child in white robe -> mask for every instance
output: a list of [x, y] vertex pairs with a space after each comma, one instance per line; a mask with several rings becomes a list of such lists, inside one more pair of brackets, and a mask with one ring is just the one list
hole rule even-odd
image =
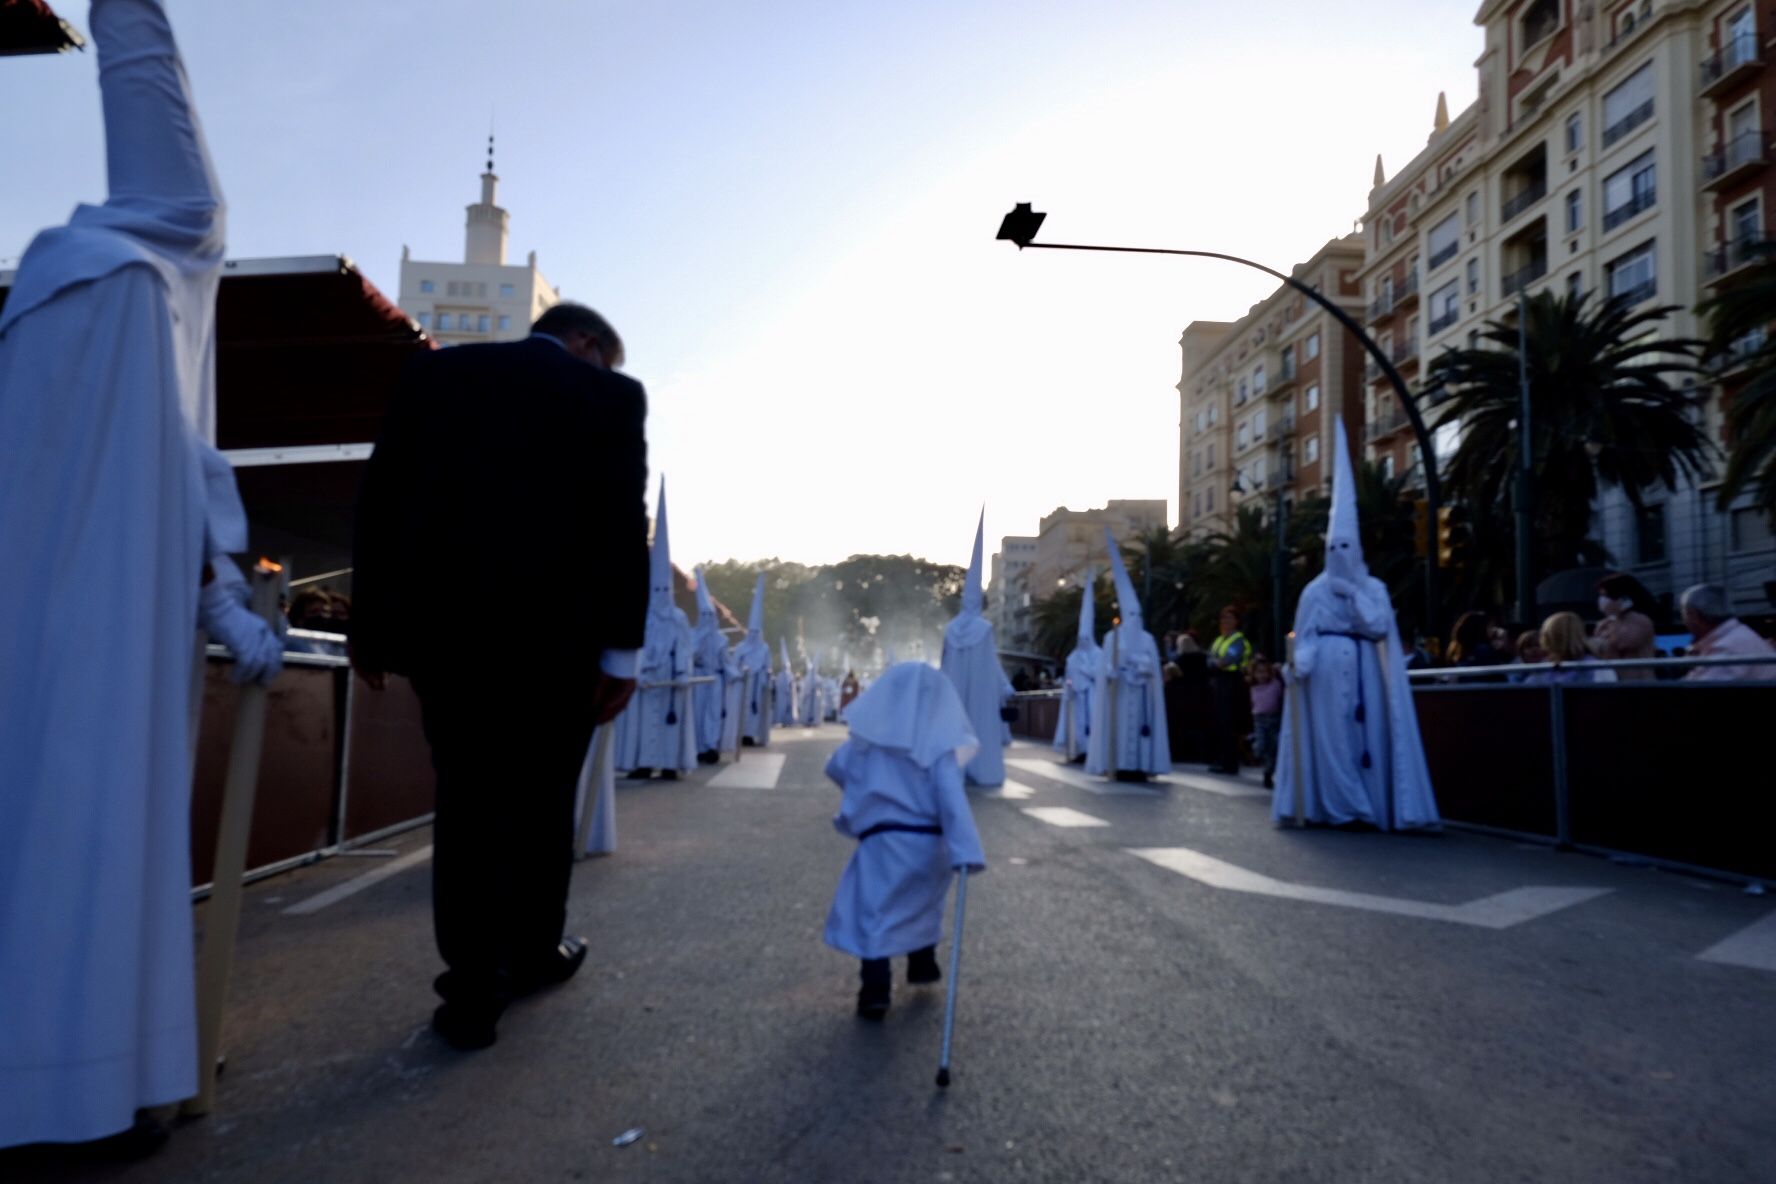
[[949, 679], [930, 665], [907, 662], [890, 668], [850, 705], [845, 714], [851, 738], [830, 757], [825, 772], [845, 793], [833, 827], [858, 844], [841, 878], [825, 927], [826, 944], [862, 960], [858, 1015], [879, 1021], [887, 1012], [891, 996], [891, 958], [907, 954], [909, 983], [934, 983], [941, 978], [934, 948], [942, 936], [944, 906], [953, 870], [985, 871], [984, 857], [964, 788], [963, 767], [980, 746], [965, 710]]

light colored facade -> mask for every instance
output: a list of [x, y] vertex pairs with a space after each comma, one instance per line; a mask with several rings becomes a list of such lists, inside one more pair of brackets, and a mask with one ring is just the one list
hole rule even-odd
[[1031, 536], [1004, 536], [1000, 550], [992, 556], [989, 606], [994, 618], [996, 635], [1000, 649], [1028, 652], [1033, 640], [1032, 610], [1034, 601], [1029, 577], [1036, 560], [1038, 538]]
[[1111, 500], [1103, 508], [1080, 511], [1058, 508], [1040, 521], [1033, 563], [1027, 576], [1032, 601], [1054, 594], [1057, 589], [1081, 580], [1089, 567], [1103, 574], [1108, 566], [1104, 535], [1105, 526], [1110, 528], [1120, 545], [1130, 543], [1138, 535], [1167, 527], [1167, 502], [1163, 499], [1151, 500]]
[[531, 323], [545, 310], [561, 300], [559, 290], [551, 287], [540, 272], [534, 250], [523, 265], [506, 264], [509, 213], [496, 202], [497, 176], [493, 173], [491, 156], [486, 171], [481, 176], [481, 200], [467, 207], [464, 261], [460, 263], [415, 261], [403, 245], [400, 272], [399, 306], [443, 345], [512, 340], [527, 337]]
[[[1378, 164], [1363, 227], [1368, 258], [1361, 275], [1368, 327], [1416, 387], [1421, 366], [1446, 349], [1471, 344], [1488, 320], [1512, 321], [1520, 292], [1585, 292], [1628, 298], [1638, 306], [1678, 305], [1660, 331], [1674, 338], [1701, 335], [1695, 305], [1755, 257], [1743, 244], [1764, 237], [1766, 212], [1775, 194], [1767, 120], [1776, 118], [1776, 71], [1767, 68], [1776, 15], [1744, 0], [1485, 0], [1475, 19], [1485, 31], [1476, 102], [1451, 121], [1441, 101], [1426, 148], [1390, 179]], [[1723, 583], [1739, 608], [1769, 611], [1763, 582], [1776, 576], [1776, 549], [1756, 511], [1715, 512], [1713, 488], [1655, 491], [1644, 513], [1612, 491], [1598, 505], [1598, 535], [1615, 558], [1656, 592], [1674, 593], [1703, 580]], [[1371, 370], [1366, 397], [1368, 455], [1398, 473], [1412, 473], [1417, 457], [1410, 430], [1385, 378]], [[1706, 390], [1710, 436], [1724, 443], [1721, 386]], [[1437, 437], [1440, 453], [1454, 443], [1448, 428]]]
[[[1287, 503], [1328, 488], [1334, 416], [1342, 412], [1353, 440], [1363, 433], [1362, 346], [1331, 314], [1286, 284], [1255, 306], [1238, 322], [1192, 322], [1181, 336], [1179, 508], [1181, 530], [1194, 539], [1231, 528], [1237, 507], [1259, 498], [1269, 511], [1280, 488]], [[1330, 241], [1291, 274], [1328, 295], [1352, 317], [1362, 317], [1358, 278], [1365, 257], [1361, 237], [1352, 235]]]

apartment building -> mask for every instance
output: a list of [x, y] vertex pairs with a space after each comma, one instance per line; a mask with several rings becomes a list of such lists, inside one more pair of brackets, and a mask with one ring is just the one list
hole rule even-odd
[[991, 557], [988, 611], [992, 614], [999, 648], [1023, 652], [1029, 650], [1033, 640], [1032, 610], [1034, 602], [1029, 577], [1035, 563], [1039, 540], [1036, 536], [1004, 536], [999, 550]]
[[[1363, 433], [1363, 347], [1332, 315], [1287, 284], [1256, 305], [1239, 322], [1192, 322], [1181, 336], [1179, 508], [1181, 529], [1194, 538], [1231, 528], [1237, 508], [1253, 498], [1269, 506], [1280, 488], [1286, 504], [1329, 487], [1334, 418], [1341, 413], [1354, 441]], [[1330, 298], [1355, 319], [1363, 318], [1360, 278], [1365, 256], [1362, 237], [1353, 234], [1330, 241], [1291, 274]]]
[[1103, 574], [1108, 564], [1104, 533], [1107, 526], [1120, 544], [1128, 543], [1138, 535], [1168, 527], [1166, 499], [1148, 500], [1111, 500], [1103, 508], [1075, 511], [1062, 507], [1041, 518], [1034, 559], [1026, 578], [1033, 600], [1050, 595], [1058, 588], [1082, 579], [1089, 568]]
[[[1762, 238], [1772, 183], [1771, 142], [1761, 112], [1772, 101], [1776, 73], [1766, 69], [1776, 12], [1758, 12], [1750, 0], [1486, 0], [1475, 17], [1485, 36], [1475, 103], [1452, 120], [1440, 99], [1427, 147], [1390, 178], [1378, 163], [1363, 226], [1367, 261], [1360, 273], [1369, 329], [1416, 386], [1426, 362], [1448, 348], [1472, 344], [1487, 321], [1513, 321], [1520, 292], [1593, 292], [1647, 306], [1678, 305], [1661, 332], [1674, 338], [1700, 335], [1695, 305], [1756, 257], [1746, 245]], [[1642, 512], [1613, 492], [1602, 499], [1598, 534], [1620, 564], [1631, 568], [1656, 592], [1674, 592], [1703, 579], [1727, 583], [1737, 604], [1762, 607], [1776, 557], [1764, 520], [1754, 511], [1714, 512], [1714, 491], [1707, 486], [1654, 496]], [[1365, 398], [1367, 454], [1390, 470], [1416, 476], [1418, 455], [1408, 424], [1379, 368], [1369, 368]], [[1731, 374], [1706, 389], [1708, 427], [1718, 441]], [[1454, 448], [1458, 428], [1438, 432], [1438, 452]]]

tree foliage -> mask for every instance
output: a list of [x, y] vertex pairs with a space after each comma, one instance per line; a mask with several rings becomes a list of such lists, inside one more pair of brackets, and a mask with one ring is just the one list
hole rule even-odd
[[1728, 454], [1718, 502], [1723, 509], [1749, 488], [1758, 504], [1776, 524], [1776, 337], [1767, 330], [1776, 317], [1776, 242], [1765, 242], [1752, 248], [1759, 257], [1744, 277], [1719, 290], [1699, 307], [1708, 327], [1707, 357], [1717, 370], [1739, 369], [1744, 383], [1734, 391], [1727, 409]]

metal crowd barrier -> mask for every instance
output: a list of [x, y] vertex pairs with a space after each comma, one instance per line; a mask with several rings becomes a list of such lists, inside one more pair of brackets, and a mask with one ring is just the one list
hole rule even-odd
[[[1776, 655], [1426, 669], [1408, 672], [1440, 812], [1449, 823], [1635, 862], [1750, 881], [1776, 880], [1776, 849], [1766, 840], [1776, 823], [1763, 730], [1776, 715]], [[1732, 681], [1648, 679], [1599, 683], [1529, 682], [1533, 676], [1609, 670], [1675, 672], [1708, 667], [1758, 667], [1770, 677]]]

